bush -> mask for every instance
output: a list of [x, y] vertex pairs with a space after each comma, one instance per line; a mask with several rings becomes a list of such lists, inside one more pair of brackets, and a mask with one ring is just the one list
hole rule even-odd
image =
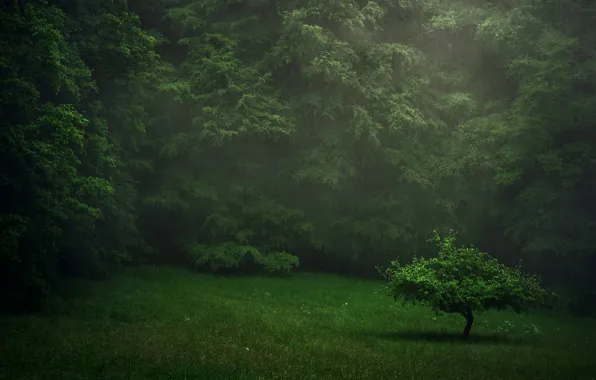
[[227, 242], [216, 245], [212, 245], [190, 244], [186, 246], [186, 250], [190, 258], [193, 268], [198, 269], [208, 267], [213, 271], [217, 271], [223, 268], [241, 268], [251, 265], [256, 265], [271, 272], [281, 272], [288, 273], [295, 267], [299, 266], [299, 258], [284, 251], [280, 252], [263, 253], [253, 246], [243, 245], [239, 245], [233, 242]]
[[260, 263], [265, 268], [270, 272], [283, 272], [288, 273], [292, 271], [294, 267], [298, 267], [299, 263], [299, 259], [295, 256], [286, 252], [282, 251], [283, 252], [277, 252], [271, 253], [267, 255], [261, 256]]

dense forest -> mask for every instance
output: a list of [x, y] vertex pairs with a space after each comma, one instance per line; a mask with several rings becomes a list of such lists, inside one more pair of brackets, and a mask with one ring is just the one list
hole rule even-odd
[[375, 277], [379, 264], [434, 254], [427, 241], [432, 231], [459, 230], [459, 241], [479, 247], [509, 266], [519, 263], [565, 297], [565, 306], [585, 313], [596, 304], [596, 37], [596, 3], [588, 0], [227, 0], [87, 0], [3, 1], [0, 15], [0, 301], [6, 307], [36, 307], [63, 276], [106, 277], [114, 266], [164, 262], [204, 270], [328, 271]]

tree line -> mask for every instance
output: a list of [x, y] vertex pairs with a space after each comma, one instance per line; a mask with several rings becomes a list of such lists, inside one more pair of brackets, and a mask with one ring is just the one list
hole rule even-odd
[[297, 267], [374, 276], [376, 265], [435, 253], [426, 241], [431, 231], [457, 229], [461, 238], [511, 265], [522, 262], [550, 286], [569, 293], [568, 305], [579, 309], [595, 299], [596, 221], [596, 36], [590, 29], [596, 20], [596, 5], [586, 0], [443, 1], [435, 0], [228, 0], [84, 0], [4, 1], [0, 13], [0, 291], [3, 306], [36, 307], [59, 277], [70, 275], [103, 278], [111, 266], [149, 262], [178, 264], [214, 271], [230, 268], [287, 271]]

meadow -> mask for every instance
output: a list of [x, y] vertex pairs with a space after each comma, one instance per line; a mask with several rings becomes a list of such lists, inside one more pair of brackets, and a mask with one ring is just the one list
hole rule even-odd
[[64, 296], [51, 298], [43, 312], [26, 316], [0, 316], [0, 378], [9, 380], [62, 379], [161, 379], [165, 380], [216, 379], [390, 379], [451, 380], [561, 379], [570, 380], [596, 379], [596, 320], [546, 312], [517, 315], [508, 311], [478, 314], [469, 341], [459, 339], [465, 321], [458, 315], [436, 315], [422, 306], [403, 306], [380, 292], [381, 283], [331, 275], [298, 273], [284, 278], [262, 277], [226, 277], [193, 273], [169, 267], [128, 268], [105, 282], [70, 281], [62, 292]]

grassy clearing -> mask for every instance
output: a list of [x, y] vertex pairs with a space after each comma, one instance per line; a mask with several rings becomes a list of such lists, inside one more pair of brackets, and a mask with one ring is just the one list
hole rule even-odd
[[144, 379], [288, 379], [422, 379], [426, 380], [499, 379], [596, 379], [596, 321], [546, 314], [525, 316], [507, 312], [496, 312], [478, 317], [469, 342], [464, 343], [456, 339], [463, 327], [463, 319], [455, 315], [437, 316], [425, 309], [397, 304], [382, 294], [374, 294], [381, 284], [326, 275], [302, 274], [282, 279], [260, 277], [230, 278], [194, 274], [171, 268], [136, 268], [105, 282], [71, 284], [76, 293], [65, 299], [53, 299], [45, 313], [26, 317], [0, 317], [0, 379]]

